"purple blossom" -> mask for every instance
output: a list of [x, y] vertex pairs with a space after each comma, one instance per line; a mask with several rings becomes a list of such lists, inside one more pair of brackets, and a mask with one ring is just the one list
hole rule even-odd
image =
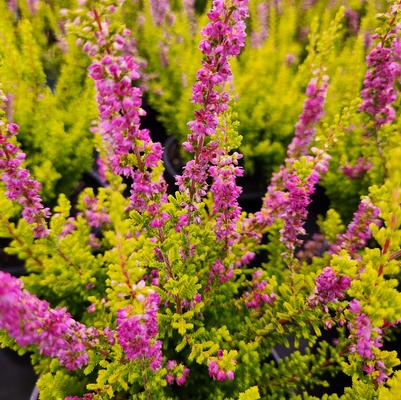
[[382, 329], [378, 327], [373, 327], [369, 317], [364, 313], [358, 300], [354, 299], [349, 304], [349, 308], [354, 317], [349, 323], [348, 326], [351, 332], [349, 338], [353, 344], [350, 347], [350, 351], [358, 354], [365, 362], [363, 369], [367, 374], [371, 374], [375, 373], [376, 377], [375, 379], [377, 383], [383, 383], [387, 378], [385, 363], [376, 357], [374, 349], [378, 349], [382, 347]]
[[83, 202], [86, 208], [85, 207], [84, 215], [90, 227], [98, 228], [105, 224], [110, 223], [110, 218], [105, 207], [99, 207], [99, 204], [97, 198], [86, 195], [83, 198]]
[[202, 38], [199, 47], [204, 56], [203, 66], [197, 73], [197, 82], [193, 85], [192, 101], [201, 106], [195, 113], [195, 120], [188, 123], [191, 132], [183, 146], [186, 150], [195, 154], [195, 158], [186, 163], [182, 176], [177, 176], [176, 180], [181, 192], [188, 192], [190, 199], [190, 203], [194, 199], [197, 203], [206, 194], [209, 162], [215, 158], [218, 145], [213, 139], [207, 139], [215, 134], [218, 124], [218, 117], [228, 108], [229, 94], [222, 90], [224, 84], [230, 80], [232, 75], [228, 61], [228, 57], [238, 55], [245, 42], [245, 25], [244, 20], [248, 15], [247, 0], [233, 0], [231, 7], [219, 0], [214, 0], [211, 11], [207, 14], [210, 22], [202, 31]]
[[395, 61], [392, 53], [392, 49], [383, 47], [379, 43], [370, 53], [367, 58], [367, 63], [368, 69], [366, 73], [363, 88], [361, 94], [363, 101], [360, 107], [360, 110], [370, 115], [375, 122], [376, 128], [393, 121], [395, 117], [395, 111], [392, 105], [396, 99], [396, 93], [394, 85], [401, 72], [400, 65]]
[[[233, 370], [227, 369], [223, 366], [225, 359], [224, 352], [221, 350], [219, 350], [217, 356], [212, 358], [208, 360], [208, 368], [209, 376], [214, 380], [222, 381], [227, 380], [234, 380], [235, 375]], [[231, 358], [230, 362], [234, 365], [236, 364], [236, 360]]]
[[27, 0], [28, 5], [29, 9], [32, 14], [36, 12], [38, 0]]
[[[306, 93], [307, 97], [305, 101], [303, 111], [295, 128], [295, 135], [292, 142], [289, 146], [285, 163], [277, 173], [273, 174], [272, 180], [264, 197], [262, 207], [252, 220], [247, 221], [248, 231], [254, 230], [255, 226], [263, 227], [271, 225], [277, 217], [284, 219], [284, 226], [281, 232], [281, 238], [287, 249], [293, 252], [296, 246], [301, 244], [299, 237], [305, 233], [303, 226], [307, 215], [307, 208], [321, 175], [327, 172], [330, 157], [324, 152], [312, 147], [313, 156], [307, 155], [309, 147], [315, 133], [315, 126], [323, 116], [323, 106], [327, 89], [327, 77], [323, 76], [319, 82], [315, 77], [309, 82]], [[306, 155], [307, 159], [312, 165], [311, 174], [302, 181], [293, 167], [297, 157]]]
[[8, 7], [12, 12], [17, 13], [18, 11], [18, 1], [16, 0], [8, 0]]
[[258, 270], [253, 273], [253, 280], [252, 278], [253, 285], [252, 290], [245, 293], [244, 296], [245, 304], [247, 308], [259, 308], [266, 304], [272, 304], [276, 300], [276, 296], [274, 292], [269, 288], [267, 280], [263, 279], [263, 270]]
[[238, 160], [243, 156], [235, 152], [233, 155], [225, 155], [223, 151], [212, 160], [214, 165], [209, 168], [209, 173], [213, 180], [211, 191], [213, 194], [214, 204], [213, 213], [217, 215], [216, 220], [215, 232], [217, 239], [226, 243], [226, 247], [231, 246], [239, 237], [236, 227], [238, 221], [241, 214], [241, 209], [238, 203], [238, 198], [242, 190], [236, 183], [236, 177], [243, 176], [243, 169], [238, 166]]
[[161, 25], [166, 21], [166, 18], [170, 17], [171, 19], [171, 14], [170, 16], [171, 11], [170, 7], [169, 0], [150, 0], [152, 17], [155, 24], [160, 26]]
[[271, 225], [276, 217], [283, 219], [285, 225], [280, 232], [282, 241], [290, 251], [294, 251], [296, 246], [301, 244], [299, 237], [305, 233], [303, 225], [307, 215], [307, 207], [310, 203], [312, 195], [319, 180], [321, 175], [327, 171], [328, 167], [329, 156], [325, 153], [316, 149], [311, 149], [317, 154], [313, 157], [309, 156], [307, 158], [312, 165], [312, 169], [309, 175], [305, 180], [301, 180], [293, 169], [293, 164], [294, 160], [288, 159], [286, 167], [281, 167], [280, 171], [274, 174], [263, 201], [262, 210], [255, 215], [257, 223], [263, 226]]
[[240, 257], [240, 258], [235, 264], [238, 268], [242, 266], [247, 265], [256, 257], [256, 253], [251, 251], [248, 251]]
[[325, 310], [327, 311], [327, 304], [333, 302], [337, 302], [345, 297], [345, 291], [350, 287], [351, 283], [351, 278], [347, 276], [339, 276], [333, 271], [331, 267], [325, 267], [316, 280], [315, 294], [310, 298], [311, 304], [321, 304], [325, 306]]
[[128, 307], [118, 310], [117, 315], [117, 327], [118, 341], [127, 357], [131, 361], [140, 359], [149, 361], [150, 368], [155, 371], [161, 367], [162, 357], [161, 348], [162, 342], [156, 339], [158, 332], [157, 315], [157, 311], [159, 307], [160, 300], [159, 295], [155, 293], [151, 293], [146, 298], [144, 302], [144, 314], [133, 314], [132, 308]]
[[220, 283], [224, 283], [228, 281], [233, 278], [234, 274], [233, 268], [234, 267], [230, 266], [226, 268], [221, 261], [222, 260], [217, 260], [213, 265], [209, 273], [208, 285], [211, 285], [215, 277], [218, 281]]
[[371, 231], [368, 227], [373, 223], [379, 226], [380, 222], [378, 218], [381, 210], [372, 204], [369, 198], [364, 198], [360, 203], [357, 210], [354, 214], [353, 218], [350, 224], [349, 224], [345, 233], [337, 235], [337, 241], [331, 246], [330, 251], [333, 254], [338, 253], [343, 249], [347, 250], [351, 255], [355, 255], [359, 249], [363, 248], [371, 237]]
[[348, 305], [350, 312], [354, 314], [360, 314], [362, 308], [360, 302], [356, 299], [354, 299], [350, 301]]
[[269, 6], [267, 2], [261, 2], [257, 7], [257, 25], [258, 29], [252, 31], [251, 36], [251, 41], [252, 47], [258, 48], [261, 47], [268, 36], [268, 16]]
[[303, 261], [311, 261], [313, 257], [321, 255], [325, 249], [326, 245], [326, 241], [324, 235], [318, 233], [314, 233], [311, 240], [306, 241], [302, 249], [298, 251], [296, 255], [299, 260]]
[[[146, 114], [142, 107], [142, 90], [136, 86], [136, 82], [140, 77], [139, 65], [132, 56], [134, 43], [130, 38], [131, 32], [125, 29], [122, 35], [117, 34], [107, 37], [108, 27], [104, 22], [104, 29], [97, 33], [96, 52], [92, 52], [94, 46], [88, 41], [86, 50], [90, 56], [97, 59], [89, 68], [89, 74], [95, 82], [97, 91], [97, 99], [100, 117], [99, 130], [103, 138], [107, 154], [106, 164], [116, 174], [131, 178], [133, 182], [131, 188], [130, 207], [140, 212], [148, 211], [152, 216], [156, 215], [161, 203], [166, 202], [166, 184], [162, 175], [154, 176], [154, 169], [160, 164], [162, 155], [162, 146], [158, 143], [153, 143], [148, 130], [140, 127], [140, 118]], [[104, 49], [103, 53], [98, 49]]]
[[168, 373], [165, 378], [168, 384], [170, 385], [174, 384], [174, 382], [179, 386], [180, 386], [184, 385], [189, 375], [190, 371], [190, 369], [185, 366], [181, 364], [177, 364], [176, 360], [169, 360], [167, 363], [166, 367], [168, 371]]
[[359, 31], [360, 23], [359, 19], [359, 15], [357, 11], [350, 8], [347, 8], [344, 15], [347, 23], [348, 29], [352, 34], [357, 35]]
[[306, 91], [307, 99], [305, 100], [303, 110], [295, 127], [295, 134], [288, 148], [287, 153], [288, 158], [296, 158], [302, 155], [308, 154], [308, 149], [315, 133], [315, 125], [319, 122], [323, 115], [323, 108], [327, 92], [328, 82], [328, 76], [324, 76], [321, 78], [312, 78], [308, 84]]
[[65, 399], [63, 400], [93, 400], [93, 394], [89, 393], [88, 393], [86, 394], [85, 394], [81, 397], [75, 396], [71, 396], [65, 397]]
[[195, 0], [184, 0], [182, 1], [183, 7], [187, 15], [187, 17], [191, 22], [192, 26], [194, 24], [196, 16], [195, 13]]
[[0, 272], [0, 279], [1, 283], [0, 290], [0, 329], [5, 330], [10, 337], [14, 338], [17, 344], [21, 346], [36, 345], [40, 353], [46, 356], [58, 358], [61, 365], [71, 370], [81, 368], [88, 363], [89, 359], [87, 349], [95, 344], [98, 333], [95, 328], [88, 328], [84, 325], [72, 319], [70, 315], [65, 308], [51, 309], [46, 301], [42, 301], [24, 289], [21, 281], [4, 272]]
[[12, 137], [18, 134], [19, 126], [11, 122], [7, 126], [7, 131], [4, 131], [4, 127], [0, 127], [0, 166], [1, 178], [5, 185], [7, 190], [6, 194], [9, 199], [18, 203], [23, 207], [22, 216], [28, 223], [33, 225], [33, 229], [36, 237], [45, 237], [49, 232], [46, 225], [45, 218], [49, 217], [50, 211], [43, 206], [40, 194], [41, 184], [30, 177], [30, 172], [21, 166], [26, 156], [12, 140]]
[[372, 168], [372, 163], [368, 161], [367, 161], [365, 157], [359, 157], [354, 165], [348, 164], [344, 166], [341, 167], [341, 170], [344, 175], [351, 179], [355, 179], [363, 177], [368, 170]]

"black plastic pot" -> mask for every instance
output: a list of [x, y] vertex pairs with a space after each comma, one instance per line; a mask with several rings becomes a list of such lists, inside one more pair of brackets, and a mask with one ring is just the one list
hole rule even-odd
[[30, 359], [28, 355], [22, 357], [13, 351], [4, 348], [0, 353], [0, 400], [27, 400], [31, 398], [33, 400], [38, 397], [32, 397], [32, 391], [37, 379], [30, 363]]
[[37, 388], [36, 385], [35, 386], [32, 392], [29, 400], [37, 400], [38, 398], [39, 393]]

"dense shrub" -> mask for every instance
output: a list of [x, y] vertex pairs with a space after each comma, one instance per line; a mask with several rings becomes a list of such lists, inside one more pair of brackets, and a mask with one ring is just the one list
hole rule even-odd
[[[143, 36], [138, 43], [122, 21], [130, 14], [153, 13], [154, 22], [168, 18], [169, 2], [86, 1], [62, 11], [67, 18], [72, 49], [66, 66], [87, 61], [74, 45], [81, 45], [91, 61], [87, 72], [95, 87], [98, 118], [92, 127], [99, 156], [98, 165], [105, 187], [84, 189], [73, 209], [65, 193], [58, 196], [57, 205], [50, 211], [40, 197], [41, 187], [17, 141], [19, 126], [7, 116], [8, 95], [3, 105], [0, 128], [0, 236], [11, 239], [7, 252], [24, 260], [28, 274], [20, 280], [0, 271], [0, 336], [2, 345], [31, 353], [41, 399], [279, 399], [283, 398], [312, 399], [321, 394], [323, 399], [393, 399], [400, 395], [399, 359], [391, 341], [401, 318], [401, 294], [399, 290], [401, 243], [401, 190], [398, 87], [400, 76], [400, 5], [394, 4], [376, 20], [376, 33], [368, 47], [365, 66], [362, 38], [339, 32], [345, 11], [328, 9], [320, 27], [313, 22], [308, 50], [296, 74], [300, 83], [284, 94], [289, 108], [294, 90], [294, 109], [299, 113], [291, 140], [280, 137], [282, 165], [273, 173], [260, 210], [252, 215], [242, 211], [237, 200], [241, 192], [236, 179], [244, 174], [241, 164], [242, 116], [247, 107], [234, 98], [232, 74], [241, 75], [241, 62], [259, 50], [245, 50], [248, 0], [214, 0], [202, 20], [197, 71], [192, 90], [193, 116], [188, 124], [189, 133], [183, 145], [188, 160], [176, 181], [179, 190], [169, 196], [163, 173], [162, 148], [141, 125], [143, 90], [151, 86], [139, 49], [156, 36]], [[317, 219], [318, 230], [306, 233], [305, 224], [317, 184], [322, 181], [332, 192], [332, 207]], [[82, 112], [89, 121], [91, 87], [84, 77], [65, 91], [65, 104], [74, 104], [85, 90], [89, 100]], [[310, 12], [299, 5], [285, 11], [297, 18]], [[363, 194], [348, 220], [341, 220], [361, 190]], [[75, 119], [67, 105], [51, 117]], [[366, 4], [366, 21], [373, 25], [374, 2]], [[354, 63], [344, 62], [353, 49], [359, 49]], [[282, 107], [280, 96], [263, 106]], [[338, 209], [337, 204], [347, 194], [354, 198]], [[178, 113], [183, 101], [180, 94], [172, 112]], [[183, 10], [196, 18], [190, 1]], [[349, 183], [365, 174], [367, 179], [354, 186]], [[323, 14], [324, 3], [317, 3], [315, 13]], [[342, 378], [339, 393], [330, 385]], [[84, 144], [83, 153], [92, 155], [92, 146]], [[40, 89], [52, 96], [41, 80]], [[266, 97], [257, 94], [258, 106]], [[284, 117], [283, 129], [292, 122]], [[254, 11], [258, 2], [250, 2]], [[38, 159], [47, 155], [38, 151]]]

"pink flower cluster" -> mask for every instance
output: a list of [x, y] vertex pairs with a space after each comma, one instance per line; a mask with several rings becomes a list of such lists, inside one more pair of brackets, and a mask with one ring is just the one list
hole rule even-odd
[[303, 226], [308, 214], [307, 208], [311, 200], [311, 195], [314, 193], [315, 187], [321, 176], [314, 170], [307, 179], [305, 183], [294, 173], [288, 175], [287, 179], [284, 181], [284, 185], [287, 192], [285, 206], [279, 216], [284, 220], [284, 226], [280, 232], [282, 240], [290, 251], [294, 251], [296, 246], [302, 243], [298, 236], [305, 234], [304, 226]]
[[[327, 77], [323, 76], [319, 84], [317, 78], [313, 78], [309, 83], [306, 93], [307, 97], [305, 101], [303, 111], [295, 128], [295, 135], [292, 142], [289, 146], [285, 165], [274, 175], [263, 200], [263, 205], [261, 211], [257, 212], [253, 222], [262, 227], [271, 225], [276, 217], [284, 219], [284, 226], [281, 232], [282, 240], [290, 251], [294, 251], [296, 246], [302, 243], [299, 236], [305, 233], [303, 226], [307, 215], [307, 207], [311, 201], [311, 197], [322, 174], [327, 173], [330, 156], [317, 148], [312, 148], [313, 156], [307, 155], [309, 146], [315, 133], [315, 126], [323, 116], [323, 107], [327, 90]], [[294, 169], [294, 163], [297, 158], [305, 154], [309, 162], [313, 165], [311, 173], [305, 180], [301, 180]]]
[[236, 152], [231, 155], [227, 155], [223, 153], [215, 157], [212, 161], [214, 165], [209, 168], [209, 173], [213, 180], [211, 187], [211, 191], [213, 194], [214, 204], [213, 213], [217, 214], [215, 230], [217, 239], [225, 242], [227, 247], [231, 246], [238, 238], [239, 234], [236, 230], [236, 225], [241, 214], [241, 209], [238, 203], [238, 198], [242, 190], [236, 183], [236, 177], [243, 176], [243, 169], [238, 166], [238, 160], [243, 156]]
[[[18, 9], [18, 1], [16, 0], [8, 0], [8, 8], [12, 11], [17, 14], [19, 10]], [[34, 13], [36, 12], [38, 0], [27, 0], [27, 3], [30, 13]]]
[[140, 359], [149, 361], [150, 368], [155, 371], [161, 367], [162, 359], [162, 355], [161, 350], [162, 342], [155, 339], [158, 333], [157, 312], [160, 301], [159, 295], [155, 293], [150, 293], [144, 301], [145, 310], [144, 314], [132, 314], [132, 308], [128, 307], [118, 310], [117, 315], [117, 327], [118, 341], [127, 357], [131, 361]]
[[93, 400], [93, 394], [89, 393], [88, 393], [86, 394], [85, 394], [81, 397], [75, 396], [71, 396], [65, 397], [65, 399], [63, 400]]
[[245, 293], [244, 296], [245, 304], [247, 308], [259, 308], [263, 306], [263, 304], [272, 304], [276, 299], [276, 295], [272, 290], [268, 290], [268, 282], [264, 279], [262, 279], [263, 274], [263, 270], [258, 270], [253, 273], [253, 287], [251, 291]]
[[199, 201], [206, 193], [207, 186], [208, 168], [209, 164], [214, 157], [218, 144], [213, 140], [206, 142], [207, 138], [215, 134], [219, 121], [219, 116], [228, 108], [229, 94], [221, 89], [231, 78], [232, 73], [228, 61], [228, 57], [238, 55], [245, 42], [245, 25], [244, 20], [248, 15], [247, 0], [233, 0], [230, 7], [227, 2], [220, 0], [214, 0], [212, 10], [207, 14], [210, 22], [202, 31], [203, 40], [198, 45], [204, 56], [203, 66], [197, 73], [197, 81], [193, 87], [192, 101], [201, 106], [195, 113], [195, 119], [188, 124], [191, 132], [188, 136], [188, 140], [183, 145], [186, 150], [195, 154], [195, 159], [188, 161], [184, 168], [182, 176], [177, 176], [176, 181], [182, 193], [188, 191], [191, 200]]
[[71, 318], [70, 314], [63, 308], [51, 309], [48, 303], [39, 299], [24, 289], [21, 281], [4, 272], [0, 272], [0, 329], [5, 330], [10, 337], [14, 338], [17, 344], [21, 346], [36, 345], [42, 355], [58, 358], [60, 364], [71, 370], [75, 370], [81, 368], [88, 363], [89, 359], [87, 349], [96, 343], [98, 335], [96, 328], [89, 328]]
[[249, 251], [244, 254], [236, 261], [235, 266], [238, 268], [242, 266], [247, 265], [256, 257], [256, 253], [251, 251]]
[[150, 0], [152, 17], [153, 18], [153, 22], [157, 25], [162, 25], [166, 20], [166, 18], [169, 18], [171, 23], [172, 14], [169, 12], [171, 11], [170, 7], [169, 0]]
[[346, 233], [337, 235], [337, 241], [331, 246], [330, 250], [331, 254], [338, 253], [343, 249], [346, 249], [351, 255], [355, 255], [359, 249], [363, 248], [371, 237], [371, 231], [368, 227], [373, 223], [379, 226], [380, 222], [378, 218], [381, 210], [372, 204], [369, 198], [365, 198], [360, 203], [356, 212], [355, 213], [351, 222], [348, 226]]
[[386, 368], [383, 361], [375, 359], [374, 348], [378, 348], [382, 347], [382, 331], [379, 327], [373, 328], [370, 320], [368, 316], [362, 312], [361, 306], [358, 300], [354, 299], [349, 304], [349, 309], [355, 316], [352, 321], [348, 324], [351, 332], [350, 339], [355, 342], [350, 348], [351, 352], [357, 352], [366, 362], [363, 369], [366, 373], [371, 374], [375, 372], [377, 383], [382, 383], [387, 379]]
[[269, 6], [267, 2], [260, 2], [257, 7], [257, 14], [258, 30], [253, 30], [251, 34], [251, 41], [252, 47], [258, 48], [261, 47], [268, 36], [268, 16]]
[[202, 296], [198, 293], [196, 294], [195, 294], [192, 300], [185, 300], [187, 299], [182, 300], [182, 308], [188, 310], [192, 308], [198, 303], [202, 301]]
[[305, 242], [303, 248], [296, 253], [297, 258], [302, 261], [311, 261], [313, 257], [317, 256], [321, 256], [326, 246], [326, 241], [325, 236], [319, 233], [314, 233], [312, 239]]
[[110, 223], [110, 218], [108, 214], [106, 209], [102, 208], [99, 208], [98, 202], [97, 198], [86, 195], [83, 197], [83, 201], [86, 208], [84, 212], [85, 217], [89, 225], [94, 228], [98, 228], [105, 224]]
[[314, 157], [308, 156], [308, 159], [313, 165], [311, 173], [304, 181], [300, 179], [294, 170], [292, 165], [294, 160], [287, 160], [287, 166], [282, 168], [279, 172], [275, 174], [264, 198], [262, 209], [255, 216], [258, 223], [265, 226], [273, 223], [275, 216], [284, 220], [284, 226], [281, 231], [281, 238], [283, 242], [290, 251], [294, 251], [296, 246], [303, 242], [298, 238], [305, 233], [303, 225], [308, 213], [307, 208], [311, 200], [311, 196], [314, 192], [316, 184], [319, 182], [321, 175], [327, 172], [328, 166], [329, 156], [325, 153], [316, 149], [312, 149], [316, 154]]
[[189, 375], [190, 371], [190, 369], [185, 366], [181, 364], [177, 365], [177, 361], [175, 360], [168, 360], [166, 368], [167, 366], [168, 373], [165, 378], [168, 384], [170, 385], [174, 384], [174, 382], [179, 386], [180, 386], [184, 385]]
[[[221, 364], [220, 360], [223, 360], [224, 355], [222, 350], [218, 350], [217, 358], [211, 359], [209, 360], [208, 365], [208, 369], [209, 375], [212, 379], [220, 381], [229, 380], [234, 380], [235, 375], [233, 370], [225, 370], [222, 366], [222, 362]], [[235, 364], [235, 360], [231, 360], [234, 362]]]
[[188, 18], [193, 26], [195, 22], [195, 0], [183, 0], [182, 3], [184, 9]]
[[352, 34], [357, 35], [359, 31], [360, 25], [360, 17], [359, 13], [351, 8], [347, 8], [344, 15], [347, 25], [348, 29]]
[[372, 163], [368, 161], [365, 157], [359, 157], [357, 160], [355, 165], [348, 164], [344, 166], [341, 167], [341, 171], [342, 171], [344, 175], [351, 179], [355, 179], [363, 177], [368, 170], [372, 168]]
[[401, 73], [401, 67], [394, 59], [391, 49], [382, 46], [380, 43], [371, 51], [367, 58], [368, 71], [366, 72], [363, 89], [361, 93], [363, 100], [360, 110], [370, 115], [374, 120], [377, 128], [394, 120], [395, 116], [395, 111], [392, 105], [396, 99], [395, 82]]
[[[93, 63], [89, 68], [89, 75], [95, 80], [100, 119], [99, 129], [104, 141], [108, 155], [108, 161], [113, 172], [131, 178], [133, 182], [131, 188], [131, 207], [140, 212], [147, 211], [154, 215], [158, 212], [159, 204], [158, 195], [165, 202], [166, 183], [161, 175], [156, 178], [152, 174], [154, 168], [159, 165], [162, 155], [162, 147], [160, 143], [153, 143], [148, 130], [140, 128], [140, 117], [146, 114], [142, 107], [142, 92], [140, 88], [135, 86], [135, 82], [140, 78], [139, 67], [131, 55], [123, 55], [129, 45], [130, 31], [125, 30], [123, 35], [114, 35], [107, 46], [107, 39], [101, 34], [98, 39], [99, 48], [102, 44], [106, 53], [99, 62]], [[87, 48], [93, 49], [92, 45]]]
[[1, 178], [5, 185], [7, 190], [6, 194], [10, 200], [18, 202], [23, 207], [22, 214], [23, 218], [29, 223], [33, 225], [34, 232], [36, 237], [47, 237], [48, 231], [45, 220], [50, 214], [49, 209], [44, 207], [39, 194], [41, 187], [40, 183], [30, 177], [30, 173], [27, 169], [23, 168], [22, 164], [25, 159], [26, 155], [20, 150], [18, 146], [12, 143], [11, 138], [18, 133], [19, 128], [14, 122], [7, 125], [6, 133], [0, 125], [0, 164]]
[[217, 279], [219, 283], [223, 283], [229, 281], [234, 275], [233, 267], [231, 266], [230, 265], [227, 269], [224, 265], [219, 258], [213, 265], [211, 269], [209, 274], [208, 285], [212, 284], [214, 278], [218, 278]]
[[315, 125], [319, 122], [323, 115], [323, 108], [327, 92], [328, 84], [328, 76], [325, 75], [321, 78], [316, 77], [311, 79], [307, 86], [306, 93], [307, 98], [304, 103], [303, 110], [295, 127], [295, 134], [288, 148], [287, 155], [290, 158], [296, 158], [300, 156], [308, 154], [308, 149], [315, 133]]
[[331, 302], [336, 302], [339, 300], [344, 299], [345, 295], [345, 291], [350, 287], [351, 283], [351, 278], [347, 276], [339, 276], [333, 271], [331, 267], [325, 267], [316, 280], [315, 294], [310, 298], [310, 302], [312, 305], [323, 304], [325, 311], [328, 311], [327, 304]]

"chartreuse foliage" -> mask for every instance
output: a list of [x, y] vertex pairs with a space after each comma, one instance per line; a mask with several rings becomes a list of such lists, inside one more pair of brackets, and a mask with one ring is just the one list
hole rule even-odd
[[[73, 208], [66, 194], [59, 194], [48, 223], [49, 233], [37, 238], [30, 224], [20, 217], [21, 207], [9, 200], [8, 172], [1, 171], [0, 202], [0, 236], [11, 240], [6, 251], [24, 260], [28, 274], [23, 280], [25, 289], [56, 307], [65, 307], [74, 319], [99, 333], [85, 348], [88, 358], [81, 369], [67, 370], [58, 358], [45, 357], [33, 343], [22, 349], [5, 331], [0, 333], [1, 345], [31, 353], [41, 400], [73, 398], [108, 399], [315, 399], [314, 394], [321, 389], [323, 399], [390, 399], [399, 396], [400, 379], [398, 354], [382, 345], [389, 332], [401, 319], [400, 267], [401, 227], [400, 117], [377, 130], [375, 138], [364, 134], [363, 126], [370, 122], [359, 111], [359, 85], [365, 73], [363, 32], [373, 24], [374, 2], [349, 5], [364, 15], [361, 32], [355, 36], [344, 22], [345, 9], [318, 2], [309, 9], [285, 0], [280, 8], [269, 9], [269, 37], [258, 47], [248, 48], [232, 66], [235, 75], [233, 85], [239, 96], [222, 115], [212, 137], [226, 150], [225, 157], [243, 141], [247, 164], [252, 169], [258, 158], [267, 159], [265, 170], [270, 171], [283, 160], [297, 114], [301, 113], [305, 87], [314, 72], [331, 76], [325, 119], [317, 128], [314, 145], [332, 155], [332, 166], [324, 181], [332, 190], [333, 207], [318, 222], [325, 241], [305, 262], [281, 238], [290, 212], [286, 209], [273, 215], [270, 224], [257, 223], [256, 216], [240, 213], [234, 227], [235, 239], [224, 242], [216, 238], [215, 192], [193, 201], [188, 224], [180, 223], [188, 214], [189, 194], [184, 190], [160, 199], [154, 213], [130, 207], [126, 182], [106, 165], [107, 186], [97, 189], [85, 188]], [[68, 35], [68, 52], [63, 55], [54, 93], [45, 85], [46, 74], [42, 64], [42, 43], [34, 32], [36, 18], [23, 13], [18, 22], [3, 8], [6, 17], [0, 21], [2, 67], [0, 71], [4, 91], [13, 95], [12, 110], [21, 126], [21, 141], [27, 148], [27, 162], [38, 179], [44, 179], [44, 193], [51, 197], [59, 186], [67, 191], [71, 182], [61, 182], [61, 175], [68, 172], [75, 180], [93, 152], [86, 135], [94, 112], [94, 90], [86, 80], [85, 59]], [[207, 23], [202, 13], [192, 26], [178, 2], [172, 2], [176, 22], [155, 26], [143, 22], [136, 29], [139, 52], [146, 56], [157, 77], [148, 76], [149, 98], [172, 133], [183, 135], [184, 120], [189, 119], [194, 107], [187, 100], [201, 58], [192, 46], [200, 40], [198, 30]], [[380, 212], [380, 223], [373, 218], [361, 233], [355, 213], [353, 222], [347, 225], [348, 209], [355, 199], [340, 208], [336, 205], [346, 196], [356, 196], [361, 191]], [[316, 172], [316, 157], [305, 155], [282, 168], [299, 179], [299, 202], [309, 178]], [[340, 174], [339, 167], [353, 160], [355, 148], [373, 164], [367, 175], [357, 184]], [[122, 21], [142, 17], [151, 18], [150, 2], [142, 2], [143, 9], [133, 9], [131, 2], [108, 18], [114, 35]], [[140, 352], [149, 332], [142, 327], [153, 324], [148, 347], [160, 344], [161, 360], [156, 367]], [[350, 383], [342, 392], [331, 394], [330, 380], [346, 374]], [[122, 58], [114, 55], [106, 41], [103, 62], [106, 66]], [[105, 0], [87, 4], [102, 13], [117, 2]], [[107, 144], [98, 135], [95, 140], [103, 161], [107, 164]], [[160, 68], [160, 34], [167, 49], [167, 64]], [[160, 179], [163, 166], [157, 162], [149, 175], [152, 180]], [[91, 74], [103, 80], [103, 66], [92, 67]], [[251, 2], [251, 30], [257, 16], [256, 2]], [[310, 28], [309, 39], [299, 38], [304, 22]], [[342, 240], [351, 234], [355, 250]], [[20, 56], [31, 62], [11, 66]], [[140, 151], [135, 160], [137, 168], [143, 168]], [[3, 115], [0, 130], [2, 141], [4, 127], [8, 119]], [[148, 302], [153, 298], [161, 299], [153, 309]], [[282, 347], [292, 349], [276, 357]], [[187, 367], [186, 381], [179, 381]], [[354, 63], [348, 62], [351, 54], [356, 56]], [[250, 69], [258, 79], [250, 79]]]
[[[376, 13], [383, 11], [384, 3], [372, 1], [362, 2], [351, 1], [342, 6], [337, 2], [318, 1], [307, 4], [300, 2], [286, 1], [275, 4], [256, 0], [250, 2], [250, 18], [248, 24], [248, 43], [240, 57], [232, 61], [233, 77], [231, 90], [237, 99], [236, 107], [243, 137], [241, 149], [247, 174], [268, 177], [282, 163], [305, 97], [304, 93], [306, 85], [316, 70], [322, 70], [330, 76], [330, 84], [325, 107], [326, 121], [333, 120], [340, 106], [353, 109], [352, 116], [342, 127], [337, 127], [336, 143], [333, 151], [335, 155], [323, 183], [333, 205], [348, 220], [358, 203], [359, 196], [371, 185], [383, 177], [377, 167], [352, 178], [344, 175], [342, 167], [356, 165], [359, 158], [364, 157], [367, 163], [378, 156], [370, 142], [365, 140], [363, 122], [355, 111], [359, 104], [358, 97], [365, 74], [365, 59], [369, 49], [369, 36], [374, 30]], [[195, 73], [200, 61], [200, 55], [197, 49], [199, 33], [204, 25], [206, 8], [197, 9], [195, 15], [189, 14], [180, 2], [170, 2], [170, 8], [166, 17], [160, 25], [153, 22], [151, 2], [142, 2], [143, 8], [132, 12], [130, 5], [125, 7], [124, 20], [134, 31], [138, 39], [139, 54], [147, 61], [147, 101], [156, 111], [168, 134], [176, 137], [183, 143], [188, 132], [187, 121], [191, 119], [195, 106], [190, 102], [192, 85], [195, 81]], [[256, 43], [254, 36], [264, 30], [266, 34]], [[338, 191], [338, 182], [341, 178], [342, 188]], [[265, 9], [267, 13], [261, 13], [261, 6]]]
[[90, 170], [92, 166], [92, 154], [88, 149], [92, 147], [92, 135], [89, 130], [92, 121], [96, 115], [93, 86], [86, 76], [87, 59], [82, 55], [82, 51], [75, 45], [75, 38], [71, 35], [65, 35], [60, 13], [61, 6], [70, 6], [69, 2], [36, 2], [36, 13], [30, 12], [26, 1], [19, 1], [18, 16], [8, 8], [5, 0], [0, 5], [0, 78], [3, 92], [7, 97], [6, 108], [9, 120], [17, 122], [20, 126], [19, 139], [23, 149], [29, 156], [29, 166], [34, 175], [43, 185], [43, 197], [47, 200], [52, 200], [61, 192], [68, 194], [72, 193], [83, 173]]

